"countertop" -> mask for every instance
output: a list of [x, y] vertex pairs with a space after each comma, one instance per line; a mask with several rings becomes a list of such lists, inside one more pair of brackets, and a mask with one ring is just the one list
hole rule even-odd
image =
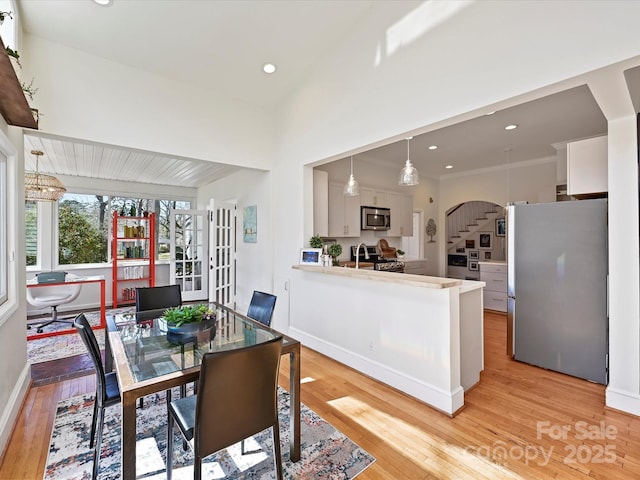
[[[335, 275], [401, 284], [420, 286], [426, 288], [442, 289], [446, 288], [462, 286], [464, 282], [458, 279], [447, 278], [391, 272], [379, 271], [367, 269], [360, 269], [340, 267], [327, 267], [303, 265], [295, 265], [291, 267], [294, 269], [317, 273]], [[473, 282], [478, 288], [484, 286], [484, 282]], [[467, 285], [468, 289], [472, 285]]]
[[[356, 262], [354, 261], [340, 261], [339, 263], [339, 267], [342, 267], [355, 268]], [[375, 267], [373, 262], [362, 261], [364, 262], [359, 262], [359, 267], [362, 268], [371, 268]]]

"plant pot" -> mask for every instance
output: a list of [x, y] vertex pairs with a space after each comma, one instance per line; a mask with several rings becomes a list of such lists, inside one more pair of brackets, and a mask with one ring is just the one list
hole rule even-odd
[[169, 323], [167, 326], [167, 341], [173, 344], [180, 345], [184, 345], [188, 343], [196, 343], [214, 340], [216, 333], [216, 318], [214, 317], [197, 322], [184, 324], [178, 327]]

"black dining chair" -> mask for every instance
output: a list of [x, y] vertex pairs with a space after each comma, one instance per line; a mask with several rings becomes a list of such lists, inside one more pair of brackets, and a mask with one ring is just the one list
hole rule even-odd
[[175, 424], [194, 452], [194, 479], [200, 480], [203, 458], [271, 427], [273, 434], [273, 446], [277, 478], [282, 479], [282, 464], [279, 429], [277, 398], [278, 376], [282, 342], [282, 335], [270, 341], [238, 349], [208, 353], [203, 356], [197, 394], [170, 402], [168, 406], [167, 480], [172, 479], [173, 453], [173, 430]]
[[259, 291], [254, 291], [247, 313], [247, 316], [267, 326], [270, 326], [277, 296]]
[[[141, 324], [157, 317], [157, 311], [173, 307], [178, 307], [182, 305], [181, 289], [180, 285], [168, 285], [164, 286], [144, 287], [137, 287], [135, 296], [136, 314], [136, 323]], [[151, 340], [146, 338], [139, 338], [136, 345], [136, 357], [150, 350], [155, 351], [166, 348], [166, 341], [162, 338], [155, 338]], [[142, 408], [144, 403], [142, 396], [139, 400], [139, 407]]]
[[137, 287], [135, 296], [136, 302], [137, 324], [156, 317], [146, 317], [144, 313], [138, 313], [141, 312], [150, 311], [174, 307], [178, 307], [182, 305], [181, 289], [180, 285], [168, 285], [164, 286], [144, 287]]
[[116, 372], [105, 373], [104, 367], [102, 361], [102, 357], [98, 343], [89, 323], [83, 313], [79, 315], [74, 319], [73, 323], [88, 351], [96, 372], [96, 390], [91, 431], [90, 436], [90, 448], [94, 449], [94, 460], [92, 478], [96, 479], [98, 474], [101, 444], [105, 412], [105, 408], [122, 402]]

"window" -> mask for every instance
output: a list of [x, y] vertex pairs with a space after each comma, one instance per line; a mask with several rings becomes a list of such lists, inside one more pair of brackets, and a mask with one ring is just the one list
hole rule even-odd
[[[68, 192], [56, 203], [26, 202], [25, 207], [25, 226], [26, 266], [42, 269], [52, 269], [59, 265], [108, 263], [110, 256], [110, 235], [112, 215], [115, 210], [120, 214], [142, 216], [144, 212], [156, 212], [156, 249], [159, 259], [169, 259], [169, 214], [171, 209], [191, 209], [191, 201], [171, 200], [73, 193]], [[39, 245], [39, 240], [50, 239], [58, 239], [57, 244], [47, 245]], [[57, 252], [57, 264], [54, 258]]]
[[26, 260], [26, 266], [36, 266], [38, 263], [38, 258], [37, 254], [38, 250], [38, 202], [32, 201], [25, 201], [25, 238]]
[[67, 193], [58, 201], [58, 265], [97, 263], [107, 263], [107, 243], [109, 222], [110, 218], [106, 216], [109, 200], [107, 196], [97, 195], [88, 195]]

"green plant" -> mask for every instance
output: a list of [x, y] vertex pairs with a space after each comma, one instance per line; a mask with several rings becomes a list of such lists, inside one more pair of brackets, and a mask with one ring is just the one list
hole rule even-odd
[[17, 50], [14, 50], [12, 49], [8, 46], [5, 47], [5, 48], [7, 55], [8, 55], [15, 58], [19, 66], [20, 65], [21, 66], [20, 62], [19, 60], [20, 56]]
[[178, 307], [172, 307], [166, 310], [163, 315], [168, 324], [179, 327], [185, 324], [200, 322], [204, 320], [210, 319], [215, 317], [215, 313], [205, 304], [193, 304], [195, 305], [190, 305]]
[[335, 242], [328, 246], [328, 254], [335, 259], [341, 255], [343, 250], [341, 245]]
[[11, 11], [7, 12], [4, 12], [0, 11], [0, 25], [4, 21], [6, 17], [10, 17], [8, 18], [13, 19]]
[[317, 235], [312, 236], [309, 242], [311, 248], [322, 248], [324, 243], [323, 239], [319, 235], [315, 234]]
[[20, 83], [23, 91], [24, 91], [26, 96], [31, 100], [33, 100], [33, 96], [37, 93], [38, 89], [39, 88], [33, 87], [34, 78], [33, 80], [33, 77], [28, 85], [21, 81]]
[[406, 253], [403, 250], [399, 249], [397, 249], [396, 252], [398, 255], [403, 255]]

